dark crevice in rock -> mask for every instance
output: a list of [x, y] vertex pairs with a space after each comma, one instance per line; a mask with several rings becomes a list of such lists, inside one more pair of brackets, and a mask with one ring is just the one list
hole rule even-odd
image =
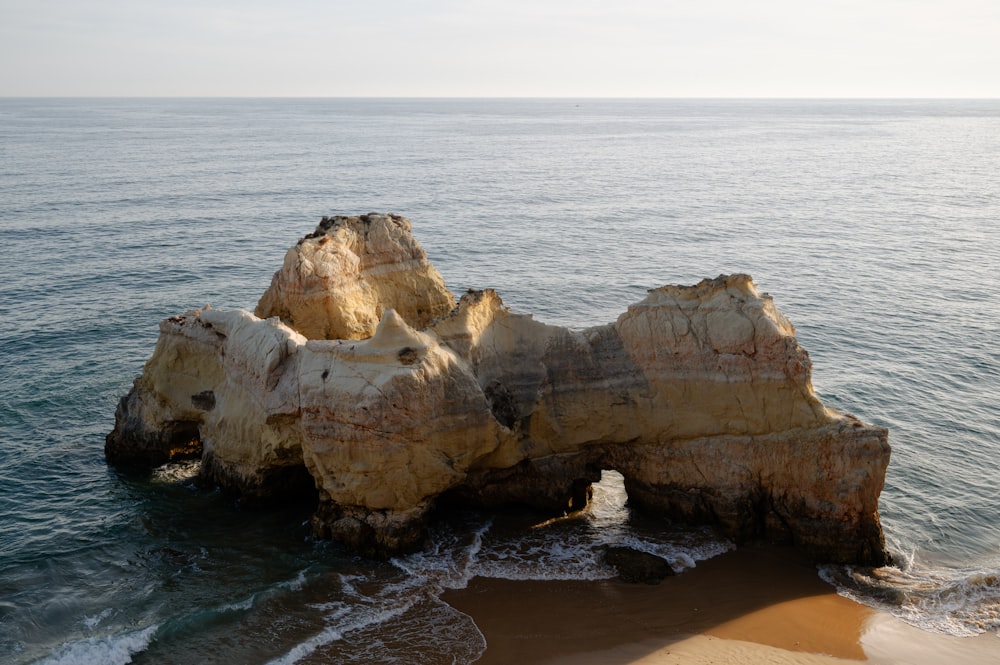
[[304, 464], [291, 464], [284, 466], [271, 466], [261, 470], [256, 470], [250, 474], [241, 474], [238, 470], [221, 463], [212, 454], [205, 454], [196, 482], [203, 487], [217, 487], [225, 493], [237, 498], [240, 506], [253, 509], [295, 505], [315, 506], [318, 501], [318, 493], [314, 480]]
[[206, 390], [198, 393], [191, 396], [191, 400], [192, 406], [200, 410], [208, 412], [215, 408], [216, 402], [214, 392], [210, 390]]
[[397, 356], [400, 362], [404, 365], [413, 365], [419, 359], [419, 355], [417, 351], [410, 347], [405, 347], [398, 352]]
[[518, 409], [514, 397], [508, 388], [498, 380], [493, 380], [483, 390], [489, 404], [492, 413], [496, 420], [509, 429], [513, 429], [518, 419]]
[[126, 467], [153, 468], [174, 461], [198, 458], [203, 451], [198, 421], [178, 419], [164, 422], [157, 430], [148, 429], [138, 412], [138, 394], [135, 388], [120, 400], [115, 413], [116, 428], [105, 437], [105, 453], [108, 463]]

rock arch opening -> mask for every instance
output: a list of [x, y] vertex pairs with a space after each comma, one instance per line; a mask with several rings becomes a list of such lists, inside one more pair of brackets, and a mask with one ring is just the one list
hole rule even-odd
[[591, 496], [589, 508], [593, 523], [598, 527], [625, 522], [629, 515], [628, 495], [623, 474], [613, 469], [602, 469], [600, 480], [591, 486]]

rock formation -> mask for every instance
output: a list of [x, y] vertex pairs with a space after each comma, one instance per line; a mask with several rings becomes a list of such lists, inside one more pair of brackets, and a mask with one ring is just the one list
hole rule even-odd
[[412, 235], [410, 221], [399, 216], [368, 215], [361, 217], [323, 219], [315, 232], [306, 236], [287, 252], [282, 268], [275, 274], [270, 287], [261, 298], [254, 313], [261, 318], [279, 317], [284, 323], [309, 339], [365, 339], [371, 337], [385, 312], [391, 308], [417, 329], [422, 328], [454, 308], [455, 298]]
[[792, 325], [746, 275], [719, 276], [691, 287], [669, 286], [654, 289], [611, 324], [576, 330], [547, 325], [506, 309], [494, 290], [469, 291], [456, 303], [410, 233], [410, 221], [395, 215], [329, 218], [291, 250], [256, 310], [263, 319], [242, 311], [195, 310], [163, 321], [155, 351], [129, 394], [121, 400], [105, 451], [112, 463], [155, 465], [181, 455], [201, 454], [203, 478], [250, 498], [264, 499], [316, 488], [320, 500], [312, 521], [316, 534], [344, 541], [369, 554], [384, 555], [419, 547], [433, 507], [453, 500], [485, 507], [514, 503], [556, 512], [583, 507], [603, 468], [622, 472], [631, 505], [669, 520], [714, 524], [738, 542], [761, 539], [791, 543], [823, 561], [881, 564], [887, 561], [877, 508], [890, 453], [886, 431], [825, 408], [812, 393], [809, 356], [796, 342]]
[[623, 546], [605, 546], [603, 556], [604, 562], [616, 570], [619, 579], [627, 583], [657, 584], [667, 577], [676, 574], [666, 560], [659, 556], [629, 547]]

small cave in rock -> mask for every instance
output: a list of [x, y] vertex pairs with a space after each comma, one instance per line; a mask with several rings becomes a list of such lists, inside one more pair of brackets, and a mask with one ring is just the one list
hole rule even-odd
[[295, 506], [308, 507], [311, 511], [318, 505], [319, 495], [313, 478], [304, 464], [293, 461], [282, 465], [275, 464], [249, 477], [224, 464], [220, 464], [218, 458], [211, 454], [207, 454], [202, 457], [197, 482], [202, 488], [217, 488], [227, 495], [236, 499], [241, 508], [258, 509], [283, 508]]
[[168, 442], [166, 446], [167, 456], [164, 462], [195, 459], [202, 455], [202, 439], [198, 421], [177, 420], [168, 423], [164, 428], [163, 438]]

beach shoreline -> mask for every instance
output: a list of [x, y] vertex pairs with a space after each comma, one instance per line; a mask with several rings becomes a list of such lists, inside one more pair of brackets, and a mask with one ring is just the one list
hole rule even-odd
[[1000, 644], [993, 634], [964, 638], [930, 633], [908, 625], [886, 613], [874, 610], [838, 595], [834, 588], [819, 578], [815, 567], [791, 549], [752, 545], [708, 560], [656, 585], [627, 584], [616, 580], [584, 581], [531, 581], [473, 578], [465, 589], [447, 591], [441, 599], [472, 617], [486, 638], [487, 648], [478, 665], [590, 665], [694, 663], [783, 663], [803, 665], [862, 662], [885, 665], [957, 662], [981, 665], [996, 662]]

